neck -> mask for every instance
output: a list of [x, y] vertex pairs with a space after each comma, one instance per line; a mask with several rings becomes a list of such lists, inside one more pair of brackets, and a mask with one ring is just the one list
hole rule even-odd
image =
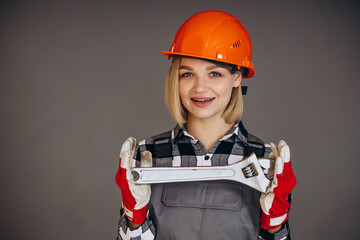
[[189, 116], [186, 126], [187, 131], [194, 137], [199, 140], [203, 143], [208, 153], [214, 145], [224, 136], [226, 135], [233, 125], [226, 122], [223, 118], [209, 119], [193, 119]]

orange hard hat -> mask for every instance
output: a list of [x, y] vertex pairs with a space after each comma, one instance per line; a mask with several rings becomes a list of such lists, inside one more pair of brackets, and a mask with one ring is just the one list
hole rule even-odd
[[225, 12], [213, 10], [209, 10], [195, 14], [183, 23], [178, 30], [174, 38], [173, 43], [169, 51], [161, 51], [160, 53], [167, 55], [169, 59], [174, 55], [193, 57], [218, 61], [236, 65], [239, 69], [242, 67], [246, 68], [244, 78], [249, 78], [255, 75], [254, 74], [253, 63], [251, 62], [252, 54], [252, 45], [249, 35], [244, 27], [238, 19], [231, 15]]

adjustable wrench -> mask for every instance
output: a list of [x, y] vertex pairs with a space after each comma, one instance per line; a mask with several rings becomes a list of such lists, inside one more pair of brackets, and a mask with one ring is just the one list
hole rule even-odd
[[[275, 160], [263, 158], [258, 159], [254, 153], [248, 157], [237, 162], [236, 163], [224, 166], [211, 166], [189, 167], [161, 167], [139, 168], [132, 168], [132, 173], [134, 177], [135, 184], [153, 184], [158, 183], [181, 182], [201, 181], [222, 180], [228, 180], [237, 181], [249, 186], [259, 191], [264, 193], [270, 184], [270, 180], [265, 176], [264, 171], [266, 172], [271, 170], [272, 164], [273, 166]], [[272, 175], [270, 171], [267, 176]]]

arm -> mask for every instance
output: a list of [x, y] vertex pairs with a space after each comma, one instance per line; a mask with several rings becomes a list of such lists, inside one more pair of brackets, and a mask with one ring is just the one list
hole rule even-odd
[[281, 227], [280, 225], [280, 230], [274, 233], [270, 233], [270, 231], [263, 229], [262, 228], [257, 239], [258, 240], [291, 240], [289, 227], [288, 222], [285, 222]]
[[[156, 231], [155, 227], [152, 222], [148, 212], [144, 222], [142, 224], [138, 225], [134, 224], [128, 220], [125, 214], [124, 213], [123, 209], [121, 209], [120, 214], [121, 215], [119, 223], [119, 227], [118, 231], [117, 240], [131, 240], [140, 239], [151, 240], [155, 239], [156, 233]], [[134, 229], [132, 229], [131, 225], [136, 225]]]
[[261, 219], [260, 219], [262, 231], [260, 233], [260, 239], [290, 239], [289, 232], [289, 228], [287, 220], [288, 219], [291, 197], [291, 192], [296, 184], [296, 179], [291, 166], [290, 157], [290, 151], [288, 146], [284, 141], [280, 141], [277, 147], [274, 143], [270, 144], [272, 152], [269, 157], [275, 158], [274, 176], [270, 186], [265, 193], [260, 196], [260, 203], [262, 210]]
[[[136, 161], [134, 158], [134, 154], [137, 144], [136, 139], [129, 137], [124, 143], [121, 149], [119, 161], [119, 167], [115, 178], [117, 184], [121, 190], [122, 202], [121, 218], [119, 224], [118, 239], [132, 239], [136, 237], [142, 236], [141, 239], [153, 239], [155, 234], [155, 229], [149, 220], [147, 208], [147, 205], [149, 201], [151, 192], [150, 185], [135, 185], [132, 173], [130, 169], [136, 165]], [[142, 167], [148, 167], [152, 166], [152, 154], [148, 151], [144, 151], [140, 153], [141, 157], [140, 163]], [[153, 231], [150, 231], [150, 226], [152, 226]]]

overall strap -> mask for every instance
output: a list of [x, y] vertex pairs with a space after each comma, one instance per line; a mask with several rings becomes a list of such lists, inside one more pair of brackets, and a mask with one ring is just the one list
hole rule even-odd
[[259, 138], [249, 133], [248, 132], [243, 125], [243, 124], [241, 121], [239, 124], [239, 128], [241, 132], [247, 139], [247, 143], [245, 146], [244, 157], [248, 157], [249, 156], [253, 153], [259, 158], [264, 157], [265, 153], [265, 145], [263, 141]]
[[153, 165], [153, 166], [158, 167], [171, 167], [173, 158], [172, 153], [172, 148], [171, 135], [172, 131], [168, 131], [163, 133], [162, 133], [153, 137], [154, 148]]
[[[153, 137], [154, 145], [153, 166], [158, 167], [171, 167], [173, 158], [172, 153], [172, 146], [171, 137], [172, 131], [169, 131], [162, 133]], [[247, 139], [247, 143], [245, 146], [244, 157], [249, 157], [253, 152], [259, 158], [264, 157], [265, 153], [265, 145], [263, 141], [259, 138], [249, 133], [248, 132], [243, 125], [241, 121], [239, 124], [239, 128], [241, 132]]]

